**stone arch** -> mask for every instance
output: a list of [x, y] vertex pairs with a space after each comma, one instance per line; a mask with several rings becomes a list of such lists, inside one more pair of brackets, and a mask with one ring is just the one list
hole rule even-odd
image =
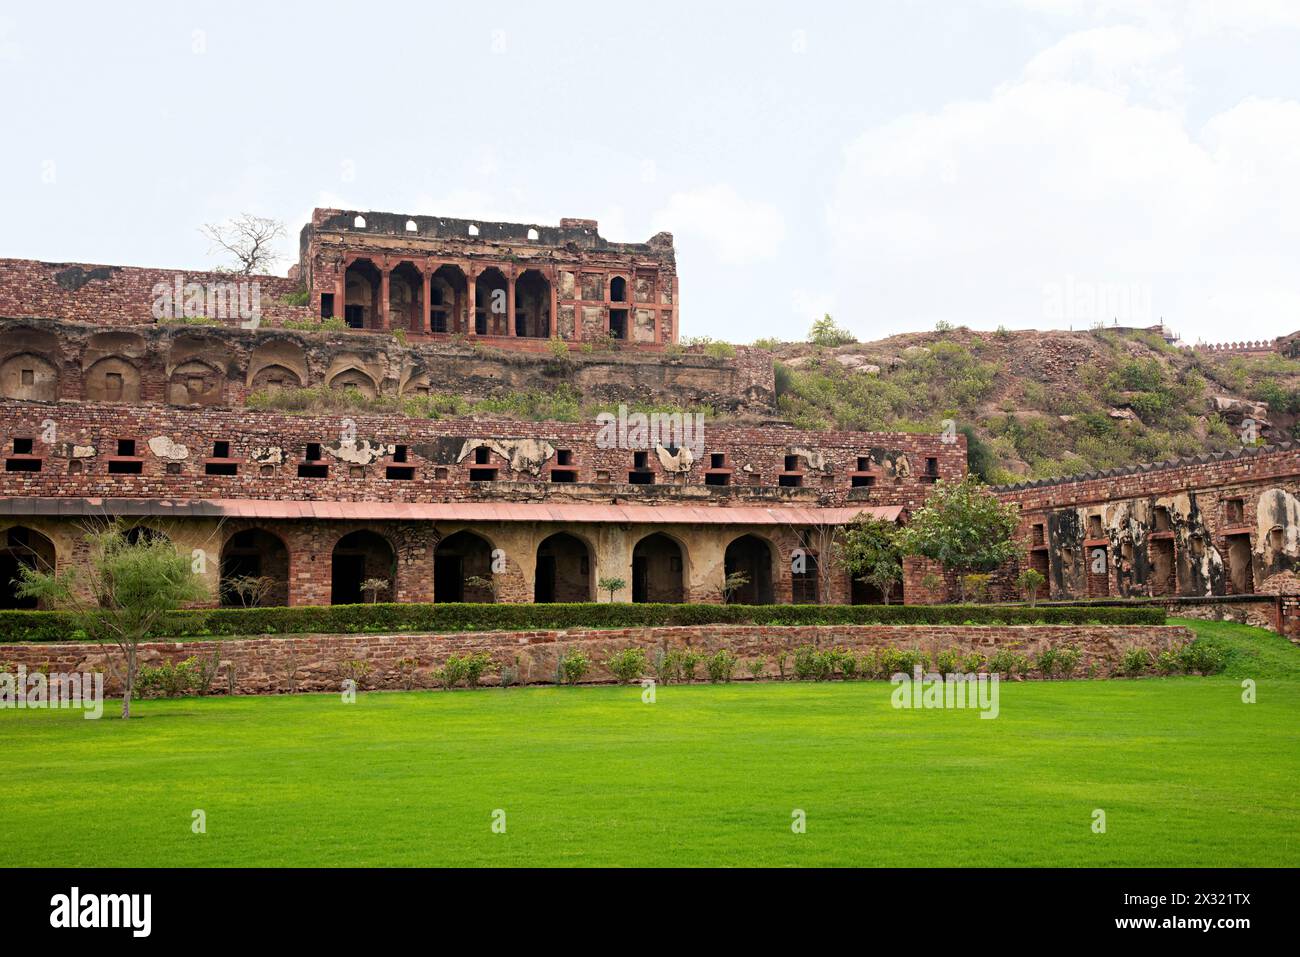
[[620, 275], [616, 275], [611, 277], [610, 281], [609, 294], [610, 301], [624, 303], [628, 301], [628, 283], [626, 277]]
[[252, 380], [251, 387], [253, 391], [289, 389], [302, 388], [305, 384], [294, 370], [277, 364], [263, 366]]
[[172, 538], [165, 531], [143, 523], [136, 523], [124, 529], [122, 535], [126, 542], [133, 545], [142, 543], [149, 544], [157, 541], [170, 542]]
[[434, 602], [477, 602], [490, 603], [496, 601], [491, 587], [476, 582], [471, 584], [471, 579], [493, 580], [492, 561], [493, 545], [487, 538], [477, 532], [462, 530], [445, 537], [438, 543], [434, 555]]
[[[228, 537], [222, 549], [220, 564], [220, 603], [228, 607], [263, 607], [288, 605], [288, 596], [290, 560], [286, 543], [277, 535], [260, 528], [250, 528], [236, 532]], [[251, 580], [263, 580], [260, 585]]]
[[59, 397], [59, 369], [53, 362], [41, 355], [29, 351], [11, 356], [0, 364], [0, 394], [6, 398], [29, 401], [57, 401]]
[[678, 603], [685, 601], [687, 592], [687, 552], [685, 546], [676, 539], [663, 532], [656, 532], [645, 536], [636, 543], [632, 555], [632, 601]]
[[308, 365], [302, 345], [296, 341], [281, 338], [258, 344], [250, 355], [246, 385], [252, 391], [270, 388], [296, 388], [305, 387], [309, 381]]
[[141, 375], [136, 366], [123, 357], [115, 355], [102, 358], [92, 364], [86, 371], [84, 377], [84, 398], [90, 401], [139, 403], [141, 396]]
[[364, 329], [374, 329], [380, 326], [379, 314], [381, 290], [381, 273], [370, 259], [358, 259], [347, 266], [345, 273], [345, 290], [344, 319], [349, 328]]
[[551, 282], [537, 269], [528, 269], [521, 273], [515, 281], [515, 334], [521, 337], [550, 338], [553, 320], [551, 313]]
[[23, 566], [47, 573], [55, 570], [56, 552], [53, 542], [43, 534], [24, 526], [12, 526], [0, 532], [0, 609], [34, 609], [40, 606], [36, 600], [18, 597], [16, 580]]
[[431, 374], [425, 369], [415, 366], [404, 368], [399, 387], [399, 395], [409, 395], [426, 394], [434, 391], [431, 380]]
[[380, 579], [387, 582], [388, 588], [377, 596], [380, 601], [395, 601], [396, 579], [396, 552], [390, 540], [380, 533], [365, 528], [345, 534], [338, 539], [331, 553], [331, 604], [359, 604], [368, 600], [361, 586], [370, 579]]
[[224, 399], [225, 374], [219, 367], [207, 361], [195, 358], [177, 365], [169, 374], [167, 384], [167, 403], [174, 405], [189, 405], [220, 406]]
[[445, 263], [432, 274], [430, 285], [430, 332], [449, 333], [467, 331], [463, 320], [468, 296], [468, 282], [465, 273], [457, 266]]
[[770, 541], [753, 533], [747, 533], [732, 540], [725, 549], [724, 564], [724, 575], [743, 574], [747, 580], [745, 584], [737, 588], [725, 599], [728, 603], [762, 605], [774, 603], [774, 580], [778, 577], [774, 572], [778, 552]]
[[326, 385], [333, 390], [341, 390], [354, 389], [367, 398], [377, 398], [379, 390], [375, 380], [366, 370], [355, 364], [348, 364], [330, 373]]
[[567, 532], [557, 532], [543, 539], [537, 547], [534, 581], [534, 603], [568, 602], [591, 602], [595, 597], [594, 587], [596, 580], [594, 552], [589, 543], [577, 535]]
[[475, 324], [476, 335], [507, 335], [509, 331], [507, 326], [508, 312], [508, 281], [502, 270], [496, 267], [486, 267], [475, 279], [475, 305], [476, 309]]
[[422, 300], [423, 276], [414, 264], [408, 261], [402, 261], [391, 270], [389, 284], [389, 328], [407, 330], [414, 333], [422, 333], [426, 331], [422, 328], [423, 318]]

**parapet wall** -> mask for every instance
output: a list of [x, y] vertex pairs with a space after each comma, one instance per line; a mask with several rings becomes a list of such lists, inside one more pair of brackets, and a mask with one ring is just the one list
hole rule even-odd
[[[53, 319], [87, 323], [97, 326], [124, 326], [155, 323], [154, 305], [159, 297], [154, 288], [161, 284], [174, 292], [177, 281], [204, 285], [238, 282], [258, 283], [263, 321], [273, 326], [287, 319], [311, 318], [314, 314], [307, 307], [287, 305], [281, 300], [302, 290], [299, 280], [267, 275], [239, 276], [226, 273], [79, 263], [53, 263], [20, 259], [0, 259], [0, 317]], [[239, 326], [240, 317], [209, 315], [205, 314], [214, 324]]]
[[[197, 642], [146, 643], [140, 647], [140, 662], [152, 666], [196, 656], [206, 660], [217, 654], [220, 674], [213, 688], [216, 693], [259, 694], [317, 691], [338, 693], [353, 661], [369, 666], [359, 687], [393, 690], [437, 687], [434, 673], [453, 654], [489, 653], [497, 664], [516, 667], [522, 684], [555, 684], [559, 657], [570, 651], [582, 651], [593, 663], [587, 681], [608, 682], [614, 679], [604, 663], [614, 651], [641, 646], [652, 661], [656, 650], [691, 649], [707, 654], [726, 648], [742, 659], [734, 678], [750, 677], [744, 661], [765, 657], [764, 677], [778, 677], [777, 654], [808, 645], [865, 652], [883, 648], [932, 652], [951, 648], [990, 655], [1003, 648], [1030, 655], [1049, 647], [1075, 646], [1081, 651], [1080, 675], [1095, 664], [1099, 675], [1111, 674], [1128, 648], [1143, 648], [1155, 652], [1192, 640], [1187, 628], [1164, 626], [696, 626], [610, 630], [458, 633], [435, 635], [314, 636]], [[121, 681], [115, 671], [116, 649], [94, 644], [27, 644], [0, 645], [0, 664], [59, 672], [104, 671], [108, 690], [120, 693]], [[484, 684], [497, 683], [493, 675]]]

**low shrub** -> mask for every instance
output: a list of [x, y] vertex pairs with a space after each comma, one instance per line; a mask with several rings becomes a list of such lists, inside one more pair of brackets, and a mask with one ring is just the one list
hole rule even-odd
[[1180, 649], [1178, 655], [1182, 669], [1190, 674], [1214, 675], [1223, 671], [1227, 663], [1227, 655], [1223, 648], [1205, 642], [1199, 638]]
[[682, 667], [682, 656], [680, 652], [659, 648], [655, 653], [653, 664], [656, 677], [659, 683], [667, 684], [681, 679]]
[[1149, 670], [1152, 664], [1152, 658], [1150, 652], [1142, 648], [1131, 648], [1123, 654], [1120, 665], [1120, 673], [1132, 677], [1140, 675]]
[[137, 674], [135, 692], [141, 698], [157, 696], [176, 697], [185, 695], [196, 689], [198, 678], [195, 667], [195, 658], [191, 657], [179, 662], [165, 662], [159, 666], [140, 665]]
[[610, 655], [606, 662], [606, 666], [611, 672], [619, 683], [629, 683], [639, 680], [646, 669], [647, 661], [645, 650], [638, 647], [634, 647], [621, 650]]
[[1179, 649], [1165, 649], [1158, 653], [1155, 660], [1155, 665], [1157, 672], [1163, 675], [1172, 675], [1184, 669]]
[[690, 682], [695, 680], [695, 674], [697, 666], [706, 658], [703, 654], [692, 649], [689, 649], [680, 653], [679, 661], [680, 665], [680, 670], [683, 680]]
[[[1162, 608], [1084, 607], [849, 605], [743, 605], [615, 603], [500, 604], [440, 603], [378, 603], [354, 605], [196, 609], [177, 611], [163, 617], [151, 638], [194, 638], [313, 633], [452, 632], [738, 624], [805, 625], [879, 624], [1164, 624], [1166, 614]], [[60, 642], [84, 640], [73, 614], [60, 611], [0, 610], [0, 642]]]
[[706, 670], [711, 683], [729, 683], [732, 679], [738, 660], [737, 655], [726, 649], [722, 649], [707, 658], [705, 662]]
[[934, 654], [933, 659], [934, 667], [937, 672], [945, 676], [959, 673], [962, 669], [962, 654], [956, 649], [948, 649]]
[[1057, 670], [1063, 678], [1071, 678], [1077, 669], [1081, 659], [1082, 653], [1079, 648], [1072, 646], [1067, 646], [1057, 650]]
[[828, 680], [833, 673], [835, 660], [834, 652], [822, 651], [811, 645], [805, 645], [795, 650], [793, 666], [795, 677], [799, 680], [808, 680], [821, 681]]
[[557, 676], [561, 684], [578, 685], [585, 676], [590, 666], [590, 659], [581, 651], [572, 650], [565, 653], [560, 657], [557, 668]]

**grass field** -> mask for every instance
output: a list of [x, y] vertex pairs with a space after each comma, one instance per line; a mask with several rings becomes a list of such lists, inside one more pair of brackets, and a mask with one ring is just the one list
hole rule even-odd
[[[734, 684], [660, 687], [656, 704], [643, 704], [635, 686], [361, 694], [352, 706], [331, 695], [143, 701], [132, 720], [85, 721], [78, 712], [0, 711], [0, 823], [8, 865], [900, 865], [1227, 866], [1300, 865], [1300, 650], [1271, 634], [1242, 626], [1185, 622], [1232, 652], [1222, 677], [1002, 683], [999, 718], [982, 721], [974, 711], [894, 711], [887, 682]], [[1258, 704], [1241, 703], [1241, 679], [1258, 681]], [[191, 833], [192, 810], [206, 812], [207, 834]], [[793, 810], [806, 811], [807, 833], [791, 833]], [[1092, 833], [1093, 809], [1106, 811], [1106, 834]], [[492, 833], [493, 810], [505, 810], [506, 833]]]

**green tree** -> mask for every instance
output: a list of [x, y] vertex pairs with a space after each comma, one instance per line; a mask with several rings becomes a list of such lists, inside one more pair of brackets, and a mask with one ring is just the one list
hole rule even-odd
[[87, 533], [88, 554], [84, 565], [61, 572], [43, 572], [26, 566], [20, 570], [18, 595], [38, 599], [73, 613], [80, 629], [91, 639], [111, 641], [123, 656], [124, 668], [123, 718], [130, 718], [130, 705], [138, 673], [138, 647], [165, 615], [187, 604], [206, 599], [208, 593], [204, 582], [193, 570], [191, 557], [180, 554], [168, 538], [141, 536], [133, 543], [126, 538], [127, 527], [115, 521]]
[[857, 342], [856, 338], [848, 331], [837, 326], [829, 314], [824, 314], [823, 318], [815, 321], [810, 330], [808, 341], [815, 345], [833, 347]]
[[1031, 607], [1035, 604], [1039, 590], [1046, 580], [1043, 574], [1033, 569], [1024, 569], [1016, 580], [1026, 600]]
[[601, 577], [598, 582], [598, 587], [603, 591], [609, 592], [610, 596], [610, 601], [613, 602], [615, 592], [621, 591], [626, 588], [626, 582], [624, 579], [615, 577]]
[[968, 475], [958, 482], [940, 480], [936, 482], [924, 505], [915, 512], [900, 537], [905, 554], [920, 555], [939, 562], [947, 568], [958, 572], [958, 577], [974, 572], [990, 572], [1016, 555], [1018, 547], [1014, 537], [1018, 523], [1018, 507], [1011, 503], [1003, 503], [973, 476]]
[[901, 579], [902, 571], [902, 553], [899, 545], [900, 529], [895, 523], [863, 514], [840, 530], [835, 553], [839, 564], [852, 578], [870, 583], [881, 591], [887, 605], [894, 584]]

